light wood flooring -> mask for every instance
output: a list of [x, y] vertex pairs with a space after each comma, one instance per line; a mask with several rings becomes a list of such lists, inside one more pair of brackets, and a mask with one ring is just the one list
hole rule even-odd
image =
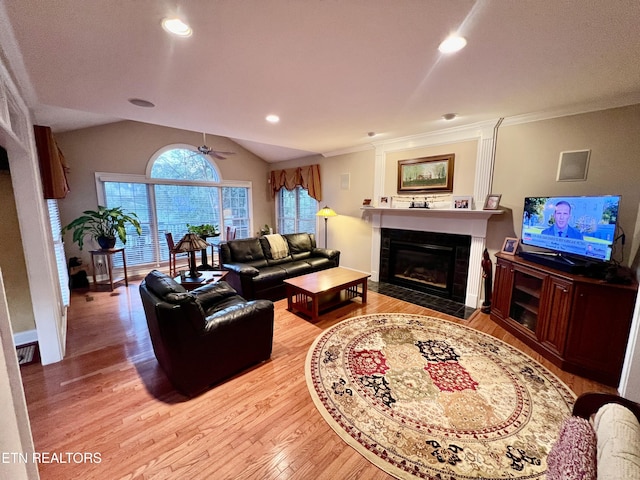
[[465, 324], [506, 341], [544, 364], [578, 394], [587, 391], [616, 391], [608, 387], [562, 372], [479, 312], [467, 321], [462, 320], [370, 291], [366, 306], [358, 300], [325, 314], [314, 324], [286, 310], [286, 299], [276, 303], [274, 344], [271, 360], [219, 385], [194, 399], [187, 399], [174, 391], [158, 366], [152, 350], [138, 290], [139, 280], [117, 288], [115, 292], [73, 292], [69, 311], [67, 357], [61, 362], [47, 366], [29, 365], [21, 368], [36, 452], [99, 453], [100, 463], [45, 463], [38, 465], [42, 479], [215, 479], [391, 479], [344, 443], [320, 416], [310, 398], [304, 378], [304, 361], [311, 343], [322, 330], [350, 316], [383, 312], [400, 312], [430, 315]]

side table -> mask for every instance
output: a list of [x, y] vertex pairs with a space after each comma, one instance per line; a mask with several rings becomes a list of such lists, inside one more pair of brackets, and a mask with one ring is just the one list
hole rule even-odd
[[227, 271], [215, 270], [209, 270], [200, 272], [202, 275], [198, 277], [194, 278], [187, 276], [183, 278], [180, 276], [175, 277], [174, 280], [181, 285], [188, 291], [190, 291], [203, 285], [211, 283], [215, 283], [223, 279], [227, 275]]
[[[115, 248], [113, 249], [103, 249], [90, 251], [92, 261], [93, 273], [93, 279], [94, 289], [97, 289], [99, 285], [109, 285], [112, 292], [114, 289], [114, 284], [123, 280], [128, 287], [128, 281], [126, 260], [124, 248]], [[96, 257], [101, 257], [106, 258], [107, 269], [108, 273], [108, 280], [97, 282], [96, 275]], [[113, 263], [112, 256], [119, 253], [122, 255], [124, 277], [122, 278], [114, 279], [113, 272]]]

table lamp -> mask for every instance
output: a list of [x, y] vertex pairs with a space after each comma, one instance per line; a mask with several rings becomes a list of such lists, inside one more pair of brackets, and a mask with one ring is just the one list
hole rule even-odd
[[187, 233], [178, 243], [175, 247], [175, 252], [189, 252], [189, 264], [190, 270], [188, 276], [192, 278], [196, 278], [202, 275], [196, 268], [195, 252], [200, 251], [207, 248], [210, 244], [194, 233]]
[[324, 234], [325, 232], [325, 241], [324, 243], [326, 249], [327, 247], [327, 223], [328, 217], [338, 216], [337, 215], [337, 213], [329, 207], [327, 205], [317, 212], [316, 216], [324, 217], [325, 225]]

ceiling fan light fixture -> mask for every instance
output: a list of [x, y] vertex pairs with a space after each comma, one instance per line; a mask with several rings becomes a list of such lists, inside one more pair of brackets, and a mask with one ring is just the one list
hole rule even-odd
[[442, 114], [442, 118], [447, 121], [449, 121], [454, 120], [457, 116], [457, 114], [453, 113], [447, 113], [443, 115]]
[[164, 18], [162, 21], [162, 26], [165, 31], [174, 35], [182, 37], [190, 37], [193, 32], [190, 26], [178, 18]]
[[463, 37], [456, 34], [453, 34], [448, 37], [439, 45], [438, 50], [442, 53], [446, 54], [458, 52], [466, 46], [467, 40]]

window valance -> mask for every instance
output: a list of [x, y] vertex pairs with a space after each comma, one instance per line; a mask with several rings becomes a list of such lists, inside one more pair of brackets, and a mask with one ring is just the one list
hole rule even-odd
[[276, 170], [270, 172], [271, 193], [272, 197], [283, 187], [289, 191], [294, 190], [296, 186], [300, 186], [306, 189], [309, 195], [318, 201], [322, 200], [320, 171], [319, 164], [305, 166], [288, 169]]

